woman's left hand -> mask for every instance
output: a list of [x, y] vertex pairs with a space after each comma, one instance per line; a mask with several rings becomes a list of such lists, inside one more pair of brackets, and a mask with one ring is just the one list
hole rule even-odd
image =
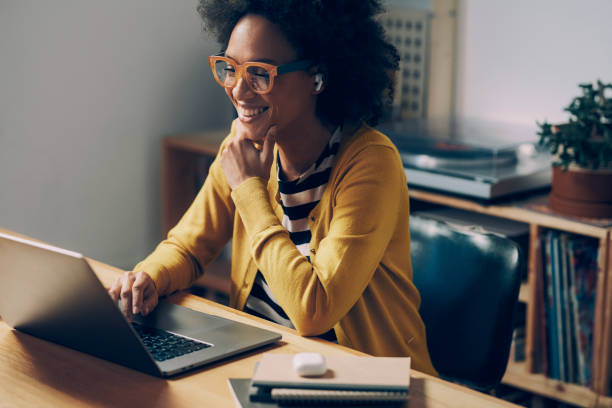
[[247, 137], [248, 133], [241, 130], [239, 125], [237, 135], [229, 141], [221, 155], [220, 162], [222, 168], [229, 186], [233, 190], [245, 180], [252, 177], [259, 177], [265, 180], [269, 178], [270, 170], [273, 158], [273, 149], [276, 137], [276, 126], [273, 126], [268, 129], [262, 143], [253, 140]]

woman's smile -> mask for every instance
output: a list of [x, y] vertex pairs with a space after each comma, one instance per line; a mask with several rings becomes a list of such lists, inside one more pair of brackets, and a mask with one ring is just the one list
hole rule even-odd
[[246, 107], [238, 105], [235, 105], [238, 116], [241, 121], [245, 123], [250, 123], [262, 117], [262, 113], [266, 112], [268, 109], [268, 107]]

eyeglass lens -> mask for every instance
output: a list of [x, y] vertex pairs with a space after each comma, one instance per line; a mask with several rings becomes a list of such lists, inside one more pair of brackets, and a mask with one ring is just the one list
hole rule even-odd
[[[266, 92], [270, 85], [270, 73], [264, 68], [251, 65], [246, 67], [246, 77], [245, 79], [253, 91], [258, 92]], [[233, 87], [236, 83], [236, 67], [234, 64], [221, 60], [217, 60], [215, 63], [215, 72], [220, 82], [226, 87]]]

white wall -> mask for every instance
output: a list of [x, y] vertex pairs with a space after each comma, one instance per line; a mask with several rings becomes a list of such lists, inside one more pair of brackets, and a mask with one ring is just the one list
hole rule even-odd
[[562, 111], [579, 92], [578, 83], [597, 81], [612, 82], [612, 0], [459, 0], [459, 21], [456, 112], [460, 114], [495, 120], [515, 121], [534, 125], [536, 120], [563, 121], [569, 116]]
[[152, 249], [160, 238], [160, 141], [163, 136], [175, 132], [207, 129], [229, 123], [231, 112], [223, 91], [212, 79], [205, 57], [217, 51], [218, 45], [202, 31], [195, 0], [168, 1], [164, 0], [56, 0], [52, 1], [0, 0], [0, 226], [35, 237], [121, 267], [129, 268]]

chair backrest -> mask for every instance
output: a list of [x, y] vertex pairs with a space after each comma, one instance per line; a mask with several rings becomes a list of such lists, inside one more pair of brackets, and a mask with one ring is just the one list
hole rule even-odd
[[426, 326], [428, 346], [433, 364], [442, 378], [463, 384], [482, 391], [488, 391], [499, 383], [506, 369], [509, 356], [513, 327], [513, 314], [517, 303], [521, 272], [525, 265], [521, 251], [515, 242], [497, 235], [452, 226], [444, 222], [415, 215], [410, 218], [411, 245], [410, 249], [413, 267], [413, 280], [421, 295], [420, 313]]

